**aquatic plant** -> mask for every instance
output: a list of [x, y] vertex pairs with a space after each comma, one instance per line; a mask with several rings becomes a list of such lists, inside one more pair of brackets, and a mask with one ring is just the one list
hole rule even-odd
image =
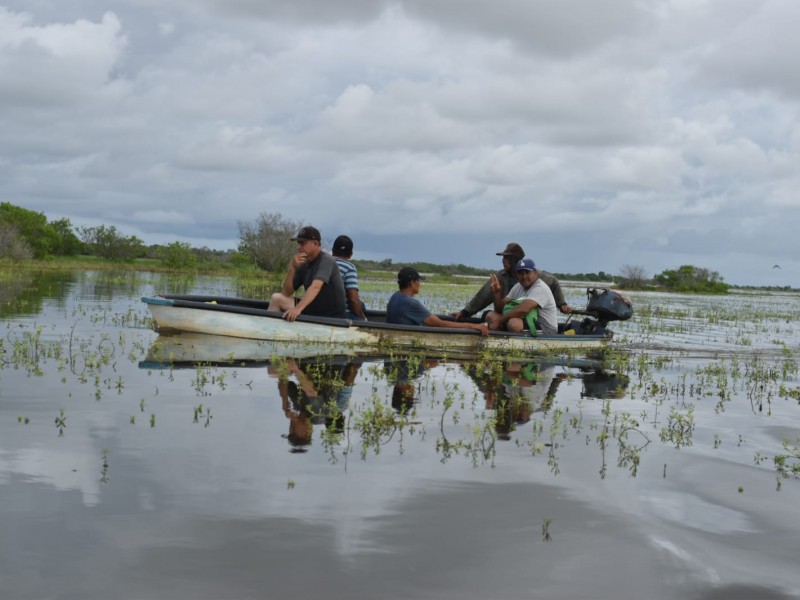
[[775, 455], [773, 459], [774, 466], [779, 476], [785, 478], [800, 478], [800, 438], [797, 438], [793, 443], [788, 439], [784, 439], [782, 445], [783, 453]]
[[361, 447], [361, 458], [365, 459], [369, 453], [380, 454], [381, 447], [389, 442], [396, 432], [402, 433], [408, 421], [406, 415], [398, 415], [389, 407], [384, 404], [379, 397], [373, 395], [367, 404], [353, 418], [352, 429], [360, 435]]
[[677, 448], [691, 446], [693, 441], [692, 436], [694, 429], [694, 406], [690, 405], [685, 412], [680, 412], [676, 407], [672, 407], [666, 426], [661, 429], [660, 438], [662, 441], [671, 443]]
[[550, 533], [550, 526], [552, 523], [552, 519], [548, 518], [544, 518], [542, 525], [542, 540], [546, 542], [552, 541], [552, 537]]
[[67, 418], [63, 409], [61, 409], [58, 416], [56, 416], [54, 421], [55, 425], [58, 430], [59, 436], [63, 436], [66, 425], [66, 420]]

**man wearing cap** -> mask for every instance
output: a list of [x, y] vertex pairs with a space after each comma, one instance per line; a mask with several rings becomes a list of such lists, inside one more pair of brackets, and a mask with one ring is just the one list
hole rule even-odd
[[419, 293], [421, 277], [417, 271], [411, 267], [402, 267], [398, 273], [398, 282], [399, 290], [393, 294], [388, 303], [386, 318], [387, 323], [407, 325], [423, 325], [431, 327], [437, 327], [467, 329], [471, 329], [479, 332], [483, 335], [488, 335], [488, 328], [486, 324], [463, 323], [452, 321], [446, 321], [431, 313], [414, 296]]
[[[487, 315], [487, 322], [492, 330], [506, 329], [512, 332], [522, 332], [526, 327], [536, 334], [536, 324], [544, 335], [555, 335], [558, 330], [556, 302], [550, 289], [539, 276], [533, 260], [526, 257], [519, 260], [514, 268], [519, 282], [503, 297], [501, 293], [502, 286], [497, 276], [492, 274], [492, 290], [494, 302], [494, 310]], [[532, 324], [530, 318], [532, 309], [538, 309], [537, 323]]]
[[[497, 253], [502, 259], [503, 269], [495, 274], [501, 285], [501, 296], [504, 297], [516, 283], [513, 267], [525, 255], [522, 247], [516, 243], [509, 243], [503, 251]], [[490, 278], [461, 311], [452, 314], [457, 320], [477, 314], [493, 302], [493, 295], [491, 285], [492, 279]], [[566, 315], [573, 311], [566, 301], [558, 279], [551, 274], [543, 271], [538, 271], [539, 276], [550, 288], [560, 311]]]
[[[321, 238], [319, 230], [312, 226], [303, 226], [292, 240], [297, 242], [298, 251], [291, 260], [282, 284], [282, 291], [272, 294], [268, 309], [272, 311], [284, 311], [283, 317], [292, 323], [301, 314], [344, 318], [346, 305], [344, 286], [335, 260], [321, 249]], [[300, 299], [295, 298], [294, 294], [301, 286], [306, 290]]]
[[363, 303], [360, 299], [357, 269], [350, 261], [353, 253], [353, 242], [351, 238], [345, 235], [339, 235], [333, 243], [332, 253], [340, 272], [343, 282], [346, 296], [347, 306], [347, 310], [346, 317], [352, 320], [366, 320]]

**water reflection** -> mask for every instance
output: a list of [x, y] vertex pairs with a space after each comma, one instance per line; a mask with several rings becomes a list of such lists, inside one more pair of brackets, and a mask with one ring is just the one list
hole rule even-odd
[[12, 273], [0, 270], [0, 318], [42, 314], [46, 303], [62, 309], [68, 306], [75, 298], [96, 303], [139, 295], [146, 281], [152, 281], [154, 290], [190, 290], [197, 284], [197, 277], [193, 275], [166, 275], [143, 273], [132, 271], [45, 271], [19, 270]]
[[361, 363], [340, 357], [332, 357], [308, 359], [297, 359], [289, 357], [280, 362], [272, 363], [267, 366], [268, 373], [276, 379], [283, 412], [289, 421], [286, 437], [293, 452], [305, 452], [312, 441], [314, 425], [323, 424], [330, 434], [341, 434], [344, 430], [344, 415], [349, 403]]
[[583, 387], [581, 394], [581, 398], [604, 399], [620, 399], [624, 397], [630, 380], [629, 376], [619, 373], [606, 371], [602, 369], [597, 369], [593, 370], [582, 371], [580, 375]]
[[496, 411], [496, 431], [500, 439], [509, 440], [511, 433], [519, 426], [529, 422], [533, 413], [547, 412], [552, 408], [560, 385], [570, 379], [579, 379], [582, 384], [581, 398], [602, 399], [622, 398], [630, 380], [626, 375], [605, 371], [601, 362], [595, 361], [580, 367], [571, 367], [570, 362], [542, 359], [537, 361], [499, 363], [487, 365], [480, 363], [466, 363], [461, 367], [484, 395], [486, 408]]
[[153, 288], [156, 292], [178, 294], [189, 294], [194, 290], [198, 280], [198, 275], [186, 273], [176, 274], [170, 274], [152, 273]]
[[427, 370], [435, 367], [440, 363], [436, 359], [414, 356], [415, 357], [386, 358], [383, 363], [383, 371], [388, 383], [392, 384], [391, 404], [393, 409], [400, 415], [407, 415], [418, 400], [419, 392], [418, 388]]
[[140, 368], [166, 368], [186, 366], [192, 367], [198, 364], [213, 365], [262, 366], [269, 362], [284, 358], [301, 359], [335, 355], [355, 355], [355, 351], [347, 346], [338, 347], [328, 344], [327, 345], [299, 342], [274, 342], [195, 333], [160, 334], [148, 350], [146, 358], [138, 364]]
[[[514, 432], [531, 422], [535, 413], [548, 414], [555, 405], [560, 387], [566, 382], [581, 382], [580, 399], [607, 399], [622, 398], [628, 385], [628, 376], [604, 370], [603, 361], [586, 358], [529, 357], [522, 360], [502, 360], [428, 357], [422, 354], [390, 355], [360, 354], [352, 347], [336, 348], [326, 345], [277, 343], [197, 334], [176, 334], [157, 337], [140, 368], [166, 368], [226, 366], [263, 368], [275, 382], [282, 411], [288, 422], [283, 437], [288, 441], [291, 452], [306, 452], [314, 439], [318, 439], [334, 461], [343, 450], [337, 446], [346, 432], [348, 451], [351, 442], [360, 441], [362, 455], [373, 451], [409, 426], [421, 423], [420, 410], [437, 424], [440, 436], [435, 445], [446, 459], [456, 449], [471, 449], [479, 461], [481, 451], [487, 460], [493, 450], [494, 440], [511, 440]], [[462, 418], [451, 397], [437, 398], [435, 390], [426, 387], [442, 378], [432, 372], [440, 367], [461, 374], [457, 379], [469, 382], [478, 398], [475, 428], [479, 440], [465, 441], [445, 430], [452, 419], [454, 425]], [[372, 376], [354, 406], [351, 401], [358, 374], [364, 364], [368, 364], [367, 377]], [[574, 402], [576, 394], [573, 386], [568, 394]], [[420, 407], [421, 398], [433, 401]]]
[[479, 364], [466, 364], [461, 367], [484, 395], [486, 409], [495, 411], [495, 430], [499, 439], [508, 440], [511, 433], [519, 426], [529, 422], [533, 413], [547, 411], [552, 404], [558, 385], [567, 375], [563, 372], [556, 373], [556, 365], [530, 361], [525, 363], [513, 362], [486, 366]]
[[291, 435], [290, 440], [306, 439], [307, 423], [312, 424], [325, 412], [322, 408], [332, 402], [344, 411], [350, 398], [357, 373], [364, 362], [380, 364], [382, 377], [391, 388], [391, 406], [399, 414], [406, 414], [418, 400], [421, 385], [430, 370], [442, 364], [458, 365], [485, 398], [485, 408], [498, 412], [498, 432], [505, 437], [518, 425], [528, 422], [533, 412], [547, 412], [552, 406], [560, 384], [567, 379], [580, 379], [582, 387], [581, 399], [611, 399], [623, 397], [629, 381], [626, 375], [605, 370], [602, 361], [594, 359], [540, 357], [509, 361], [497, 361], [461, 358], [445, 360], [424, 355], [380, 356], [370, 351], [360, 354], [354, 347], [313, 344], [259, 341], [202, 334], [180, 333], [160, 336], [153, 342], [145, 360], [139, 363], [140, 368], [176, 368], [203, 365], [267, 366], [269, 374], [278, 380], [279, 392], [293, 431], [303, 429], [302, 434]]
[[10, 276], [0, 272], [0, 318], [40, 314], [45, 300], [52, 301], [59, 303], [64, 300], [77, 278], [77, 274], [69, 272], [49, 272], [19, 271]]

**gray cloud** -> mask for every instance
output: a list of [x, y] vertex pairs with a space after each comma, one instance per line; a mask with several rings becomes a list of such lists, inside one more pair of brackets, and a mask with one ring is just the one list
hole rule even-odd
[[5, 200], [81, 225], [110, 224], [152, 243], [181, 239], [218, 248], [236, 245], [237, 223], [269, 210], [318, 224], [325, 231], [350, 233], [363, 255], [495, 266], [494, 253], [512, 237], [527, 241], [552, 271], [608, 271], [639, 261], [652, 273], [690, 262], [713, 268], [734, 283], [776, 282], [761, 266], [780, 262], [784, 279], [800, 274], [794, 223], [800, 213], [797, 121], [798, 73], [791, 63], [799, 45], [791, 29], [800, 9], [779, 0], [601, 2], [594, 0], [542, 3], [515, 1], [294, 2], [185, 0], [68, 3], [36, 0], [7, 3], [0, 13], [0, 193]]
[[564, 0], [557, 2], [532, 2], [525, 0], [499, 0], [489, 3], [479, 0], [439, 1], [405, 0], [402, 4], [409, 14], [428, 20], [447, 30], [458, 30], [483, 36], [492, 40], [507, 40], [526, 49], [556, 58], [568, 58], [591, 51], [602, 45], [639, 32], [647, 23], [649, 16], [638, 3], [627, 0], [598, 0], [591, 2], [580, 0]]

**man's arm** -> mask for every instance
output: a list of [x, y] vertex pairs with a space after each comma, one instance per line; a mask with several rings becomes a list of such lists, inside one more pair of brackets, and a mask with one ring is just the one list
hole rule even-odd
[[495, 299], [493, 306], [494, 311], [502, 314], [504, 306], [511, 300], [508, 296], [500, 298], [499, 294]]
[[491, 277], [490, 283], [493, 299], [494, 310], [502, 315], [504, 306], [512, 299], [508, 296], [503, 294], [503, 286], [497, 275], [493, 274]]
[[302, 298], [294, 308], [288, 310], [283, 314], [284, 318], [291, 322], [295, 321], [296, 319], [303, 311], [318, 295], [324, 284], [322, 280], [315, 279], [305, 292]]
[[464, 309], [461, 311], [462, 315], [460, 316], [470, 316], [479, 312], [487, 306], [491, 304], [493, 299], [491, 285], [491, 277], [480, 289], [466, 305]]
[[289, 393], [289, 379], [285, 376], [280, 376], [278, 383], [278, 389], [282, 404], [282, 408], [286, 416], [289, 416], [292, 411], [291, 410], [290, 400]]
[[317, 397], [318, 393], [313, 382], [297, 363], [295, 359], [289, 358], [287, 362], [290, 370], [297, 378], [300, 384], [301, 389], [310, 397]]
[[359, 295], [359, 290], [356, 288], [348, 288], [344, 291], [346, 291], [347, 301], [349, 306], [354, 314], [359, 317], [366, 320], [366, 316], [364, 313], [361, 303]]
[[516, 318], [524, 319], [527, 314], [532, 310], [539, 307], [539, 305], [536, 301], [529, 299], [523, 300], [516, 306], [504, 314], [500, 310], [501, 316], [500, 323], [505, 324], [511, 319]]
[[566, 301], [558, 279], [557, 280], [554, 276], [552, 285], [549, 285], [555, 301], [556, 306], [562, 313], [567, 314], [572, 313], [572, 308], [568, 305]]
[[294, 294], [295, 290], [293, 283], [295, 271], [294, 263], [292, 262], [289, 267], [285, 276], [282, 283], [282, 293], [287, 296], [291, 296]]
[[479, 324], [448, 321], [442, 320], [437, 315], [432, 314], [423, 321], [423, 325], [434, 327], [469, 329], [477, 331], [484, 335], [488, 335], [488, 326], [483, 323]]
[[556, 279], [554, 279], [553, 284], [549, 286], [553, 294], [556, 305], [559, 308], [564, 305], [567, 304], [562, 290], [559, 281]]
[[295, 293], [296, 289], [294, 282], [297, 267], [307, 261], [306, 254], [303, 252], [299, 252], [293, 256], [290, 262], [282, 283], [282, 293], [286, 296], [290, 297]]

